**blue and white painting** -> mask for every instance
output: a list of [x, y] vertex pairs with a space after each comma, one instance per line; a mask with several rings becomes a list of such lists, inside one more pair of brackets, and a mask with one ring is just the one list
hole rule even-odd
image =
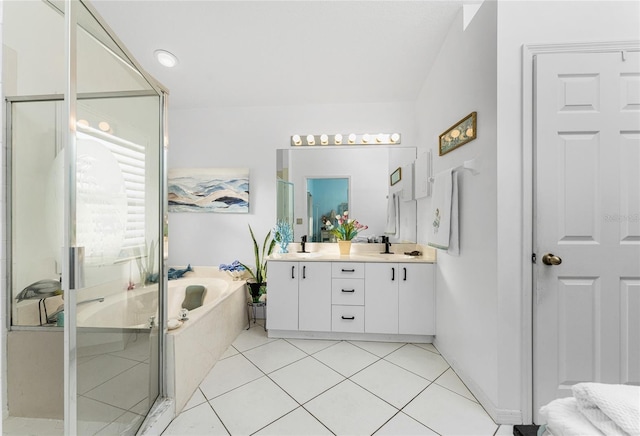
[[249, 168], [197, 168], [195, 169], [169, 169], [168, 176], [168, 212], [203, 212], [226, 213], [249, 213]]

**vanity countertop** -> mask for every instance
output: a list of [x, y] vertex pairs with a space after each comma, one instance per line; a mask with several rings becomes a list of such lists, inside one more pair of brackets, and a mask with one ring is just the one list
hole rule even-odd
[[[273, 261], [305, 261], [340, 262], [373, 262], [396, 263], [436, 263], [436, 250], [432, 248], [420, 245], [412, 244], [393, 244], [391, 248], [392, 254], [381, 254], [381, 244], [353, 244], [349, 255], [340, 255], [338, 245], [334, 243], [327, 243], [319, 244], [307, 243], [306, 251], [310, 251], [307, 253], [299, 253], [300, 249], [300, 245], [291, 243], [289, 247], [289, 253], [273, 253], [266, 260]], [[403, 254], [415, 250], [422, 252], [422, 256], [412, 256]]]

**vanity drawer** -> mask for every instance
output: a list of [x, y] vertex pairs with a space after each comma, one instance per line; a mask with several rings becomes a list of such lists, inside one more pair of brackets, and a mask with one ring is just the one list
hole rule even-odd
[[332, 304], [345, 305], [364, 305], [364, 279], [332, 279]]
[[332, 307], [332, 332], [341, 332], [364, 333], [364, 306], [356, 306], [334, 305]]
[[364, 279], [364, 263], [344, 262], [332, 262], [332, 277], [337, 278]]

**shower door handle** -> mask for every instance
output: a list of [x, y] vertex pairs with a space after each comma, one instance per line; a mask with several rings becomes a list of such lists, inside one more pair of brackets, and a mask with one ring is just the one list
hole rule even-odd
[[85, 247], [75, 246], [77, 247], [70, 247], [69, 252], [69, 289], [80, 289], [84, 287], [84, 259]]

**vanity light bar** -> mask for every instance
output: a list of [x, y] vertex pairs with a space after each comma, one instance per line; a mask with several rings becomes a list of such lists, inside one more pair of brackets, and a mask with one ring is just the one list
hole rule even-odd
[[388, 133], [368, 134], [370, 133], [358, 134], [352, 133], [350, 134], [336, 134], [306, 135], [300, 135], [296, 134], [291, 136], [291, 146], [313, 146], [336, 145], [393, 145], [401, 143], [401, 135], [398, 133]]

